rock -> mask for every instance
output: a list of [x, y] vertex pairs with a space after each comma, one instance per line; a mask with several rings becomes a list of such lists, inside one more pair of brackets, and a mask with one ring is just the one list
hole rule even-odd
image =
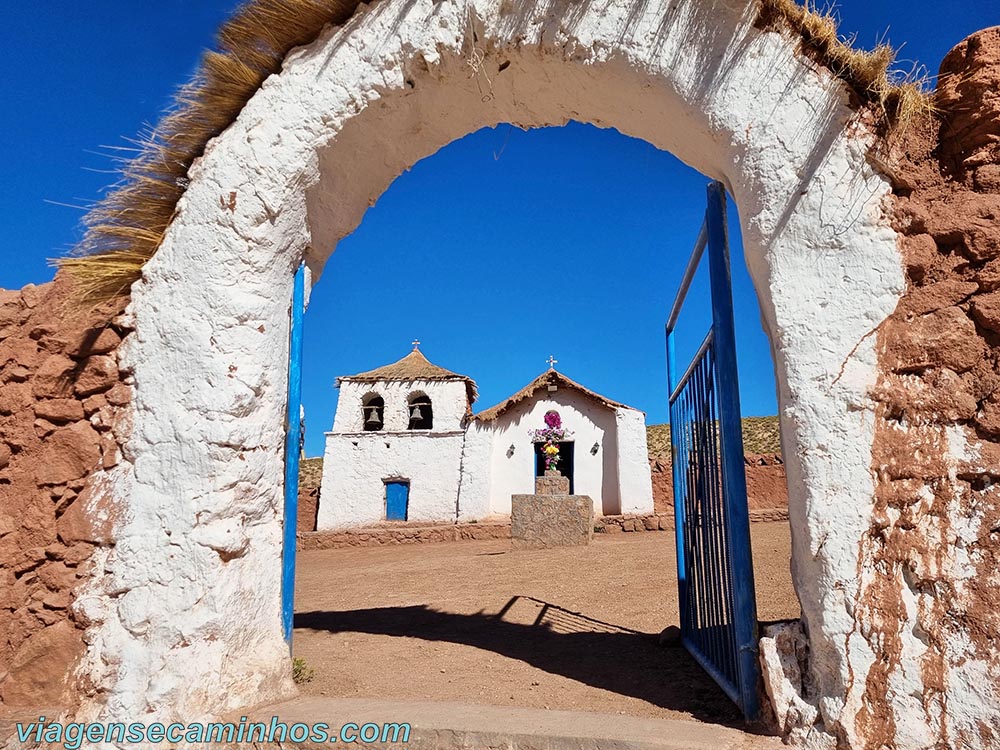
[[981, 291], [987, 292], [1000, 290], [1000, 258], [992, 260], [988, 263], [977, 273], [975, 278], [980, 287]]
[[979, 296], [974, 299], [971, 306], [971, 313], [976, 322], [985, 328], [994, 332], [1000, 332], [1000, 291], [996, 291], [991, 293]]
[[108, 401], [104, 394], [99, 393], [88, 397], [82, 402], [82, 406], [84, 414], [89, 417], [103, 408], [108, 404]]
[[[67, 509], [59, 518], [56, 523], [58, 537], [65, 545], [73, 545], [78, 542], [85, 542], [92, 544], [106, 545], [112, 543], [112, 537], [110, 521], [105, 518], [98, 519], [88, 509], [92, 504], [94, 483], [92, 482], [87, 488]], [[71, 564], [68, 557], [67, 564]]]
[[70, 591], [66, 590], [52, 592], [42, 599], [43, 608], [51, 610], [63, 610], [68, 609], [72, 599], [72, 595]]
[[915, 371], [937, 366], [946, 367], [959, 373], [969, 370], [983, 357], [984, 342], [978, 335], [973, 323], [959, 307], [948, 307], [908, 321], [893, 316], [885, 326], [885, 339], [887, 346], [887, 362], [894, 371]]
[[84, 416], [84, 409], [81, 403], [74, 399], [51, 399], [37, 402], [34, 408], [36, 416], [57, 424], [82, 420]]
[[116, 362], [112, 357], [104, 355], [97, 355], [88, 358], [83, 362], [83, 366], [76, 380], [75, 391], [78, 396], [86, 396], [109, 389], [118, 382], [118, 370]]
[[26, 308], [32, 309], [37, 306], [42, 297], [43, 291], [49, 288], [49, 284], [38, 285], [32, 284], [26, 284], [20, 291], [22, 300]]
[[1000, 256], [1000, 232], [997, 228], [997, 220], [1000, 215], [1000, 196], [969, 191], [952, 195], [938, 206], [928, 219], [927, 231], [941, 245], [960, 245], [969, 257], [979, 262]]
[[119, 383], [110, 389], [105, 395], [109, 404], [116, 406], [122, 406], [128, 404], [131, 400], [131, 389], [126, 385]]
[[42, 439], [50, 434], [59, 426], [44, 419], [34, 419], [33, 425], [36, 436]]
[[[121, 460], [121, 454], [117, 443], [112, 436], [104, 435], [101, 442], [102, 465], [105, 470], [110, 469], [119, 464]], [[299, 530], [314, 530], [316, 513], [314, 504], [311, 517], [313, 529], [305, 529], [301, 528], [302, 520], [300, 520], [300, 526]], [[308, 505], [304, 508], [300, 508], [299, 518], [309, 517], [303, 515], [303, 511], [308, 515]]]
[[978, 427], [989, 434], [996, 436], [1000, 436], [1000, 404], [990, 401], [986, 401], [983, 405], [982, 409], [976, 416], [975, 422]]
[[60, 616], [53, 624], [32, 635], [17, 650], [10, 662], [8, 675], [2, 686], [2, 702], [9, 708], [35, 708], [48, 705], [61, 705], [68, 678], [72, 673], [71, 667], [84, 651], [82, 632]]
[[938, 255], [937, 244], [931, 236], [925, 233], [903, 237], [902, 244], [907, 272], [910, 278], [915, 282], [920, 283], [931, 271]]
[[57, 429], [45, 440], [36, 469], [36, 479], [40, 485], [51, 485], [67, 483], [80, 478], [96, 466], [101, 457], [100, 452], [100, 436], [89, 423], [78, 422], [68, 426]]
[[36, 368], [41, 362], [44, 355], [33, 340], [15, 336], [7, 339], [0, 343], [0, 367], [9, 367], [20, 366], [30, 370]]
[[8, 416], [19, 413], [29, 408], [33, 402], [32, 389], [29, 384], [21, 383], [12, 383], [0, 388], [0, 415]]
[[76, 577], [76, 572], [74, 568], [67, 566], [64, 561], [56, 561], [43, 565], [38, 569], [37, 574], [40, 582], [44, 585], [51, 591], [55, 592], [69, 590], [75, 585]]
[[94, 548], [91, 543], [84, 542], [80, 542], [63, 548], [61, 558], [64, 563], [69, 566], [77, 566], [89, 559], [93, 552]]
[[1000, 164], [987, 164], [977, 168], [974, 173], [974, 184], [977, 190], [984, 192], [989, 192], [1000, 193]]
[[593, 534], [594, 524], [593, 500], [588, 496], [568, 495], [512, 495], [511, 534], [514, 547], [519, 549], [540, 548], [589, 544]]
[[68, 341], [65, 350], [68, 355], [79, 358], [105, 354], [113, 351], [121, 344], [121, 338], [113, 329], [106, 327], [102, 329], [89, 329], [79, 332]]
[[7, 467], [12, 456], [12, 452], [9, 446], [5, 443], [0, 443], [0, 470], [1, 470]]
[[25, 382], [30, 377], [31, 371], [28, 367], [21, 365], [12, 365], [3, 373], [3, 379], [9, 382]]
[[951, 370], [942, 367], [925, 378], [913, 375], [891, 374], [885, 377], [877, 392], [879, 400], [890, 405], [892, 411], [902, 414], [909, 423], [917, 423], [935, 419], [947, 421], [960, 421], [970, 419], [976, 414], [977, 400], [961, 377]]
[[796, 746], [807, 746], [813, 750], [825, 749], [834, 750], [837, 746], [835, 737], [824, 733], [820, 727], [816, 726], [820, 717], [818, 708], [804, 698], [804, 676], [807, 670], [808, 641], [798, 621], [765, 626], [764, 634], [759, 643], [759, 650], [764, 686], [773, 710], [776, 728], [786, 742]]
[[926, 286], [916, 288], [902, 298], [899, 305], [899, 311], [914, 315], [921, 315], [944, 308], [954, 306], [963, 301], [978, 291], [979, 285], [974, 282], [965, 282], [955, 279], [930, 284]]
[[72, 360], [61, 354], [52, 354], [45, 359], [36, 372], [32, 382], [32, 391], [37, 398], [64, 398], [72, 396], [73, 389], [72, 378], [76, 365]]

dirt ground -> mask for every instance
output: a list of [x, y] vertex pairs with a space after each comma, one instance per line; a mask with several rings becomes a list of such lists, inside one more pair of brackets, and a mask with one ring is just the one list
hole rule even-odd
[[[508, 540], [299, 552], [294, 649], [315, 671], [314, 679], [302, 686], [304, 694], [444, 701], [616, 713], [657, 718], [693, 718], [725, 724], [740, 721], [736, 709], [680, 646], [658, 646], [659, 631], [678, 622], [675, 557], [672, 532], [596, 536], [591, 546], [531, 551], [512, 551]], [[789, 526], [782, 522], [752, 524], [759, 619], [770, 620], [798, 617], [798, 605], [789, 580]]]

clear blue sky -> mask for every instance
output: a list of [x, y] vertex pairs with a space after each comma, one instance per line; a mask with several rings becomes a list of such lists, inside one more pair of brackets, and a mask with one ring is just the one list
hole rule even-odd
[[[498, 402], [543, 370], [549, 353], [558, 357], [560, 370], [598, 391], [647, 411], [649, 423], [666, 422], [663, 323], [703, 212], [705, 179], [669, 155], [612, 131], [574, 124], [567, 127], [523, 132], [505, 125], [469, 135], [422, 162], [395, 181], [352, 236], [342, 242], [316, 288], [306, 322], [304, 387], [309, 455], [321, 452], [322, 432], [331, 426], [336, 400], [334, 377], [378, 366], [403, 356], [416, 336], [431, 361], [474, 377], [481, 387], [480, 409]], [[52, 277], [45, 259], [66, 253], [79, 238], [79, 211], [55, 203], [88, 204], [114, 179], [101, 145], [117, 145], [157, 119], [174, 89], [193, 73], [201, 50], [211, 44], [214, 29], [238, 3], [231, 0], [97, 0], [87, 3], [52, 0], [43, 4], [9, 3], [1, 35], [10, 66], [0, 81], [0, 159], [6, 174], [0, 185], [4, 246], [0, 286], [11, 289]], [[901, 66], [915, 59], [935, 73], [945, 53], [970, 32], [1000, 22], [995, 3], [982, 0], [847, 0], [839, 8], [842, 33], [856, 32], [859, 45], [870, 45], [884, 37], [903, 48]], [[734, 254], [734, 282], [743, 409], [746, 416], [776, 413], [773, 370], [754, 295], [738, 252]], [[691, 352], [704, 332], [708, 314], [703, 282], [694, 289], [681, 352]]]

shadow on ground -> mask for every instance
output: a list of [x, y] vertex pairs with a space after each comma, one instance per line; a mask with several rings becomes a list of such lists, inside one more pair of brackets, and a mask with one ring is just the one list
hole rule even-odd
[[[357, 632], [464, 644], [522, 661], [551, 674], [560, 675], [597, 688], [644, 700], [657, 706], [685, 713], [703, 721], [741, 727], [741, 715], [721, 690], [679, 645], [659, 646], [659, 636], [625, 629], [528, 597], [514, 597], [496, 614], [458, 614], [436, 610], [424, 605], [333, 611], [302, 612], [295, 615], [294, 628], [332, 632]], [[517, 602], [527, 600], [540, 605], [538, 617], [529, 625], [503, 619]]]

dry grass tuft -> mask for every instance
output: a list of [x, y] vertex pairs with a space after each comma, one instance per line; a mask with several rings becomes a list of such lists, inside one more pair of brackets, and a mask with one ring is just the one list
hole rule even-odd
[[758, 0], [761, 10], [759, 23], [766, 28], [784, 26], [801, 36], [804, 49], [850, 86], [864, 103], [872, 106], [881, 127], [886, 134], [903, 132], [916, 118], [931, 115], [935, 110], [933, 97], [930, 92], [929, 75], [917, 69], [905, 74], [891, 69], [898, 53], [890, 45], [880, 44], [870, 51], [854, 49], [854, 38], [842, 38], [838, 32], [838, 23], [831, 10], [820, 11], [813, 0], [804, 0], [804, 5], [800, 5], [794, 0]]
[[142, 267], [157, 250], [186, 186], [188, 168], [203, 153], [208, 142], [228, 127], [268, 76], [278, 71], [289, 50], [313, 41], [327, 24], [343, 24], [359, 6], [358, 0], [253, 0], [240, 7], [217, 33], [217, 51], [206, 51], [195, 79], [177, 91], [173, 105], [155, 129], [138, 140], [134, 149], [120, 149], [133, 157], [122, 161], [121, 180], [84, 216], [84, 237], [71, 256], [53, 262], [75, 280], [80, 303], [98, 303], [126, 293], [140, 276]]
[[[196, 78], [177, 92], [174, 104], [156, 128], [137, 141], [134, 149], [120, 149], [135, 156], [122, 160], [121, 181], [84, 216], [85, 235], [71, 257], [55, 260], [55, 264], [73, 277], [82, 303], [98, 303], [125, 293], [140, 276], [143, 265], [156, 252], [187, 184], [187, 173], [194, 160], [202, 155], [209, 141], [228, 127], [267, 77], [278, 70], [289, 50], [313, 41], [327, 24], [342, 24], [356, 11], [360, 0], [249, 0], [218, 30], [216, 51], [206, 51]], [[934, 109], [921, 79], [896, 77], [890, 73], [896, 52], [884, 44], [869, 52], [855, 50], [838, 36], [836, 20], [828, 13], [818, 13], [810, 0], [804, 8], [792, 0], [761, 0], [760, 26], [786, 26], [802, 36], [804, 48], [853, 87], [864, 102], [871, 103], [887, 130], [904, 128], [915, 117]]]

